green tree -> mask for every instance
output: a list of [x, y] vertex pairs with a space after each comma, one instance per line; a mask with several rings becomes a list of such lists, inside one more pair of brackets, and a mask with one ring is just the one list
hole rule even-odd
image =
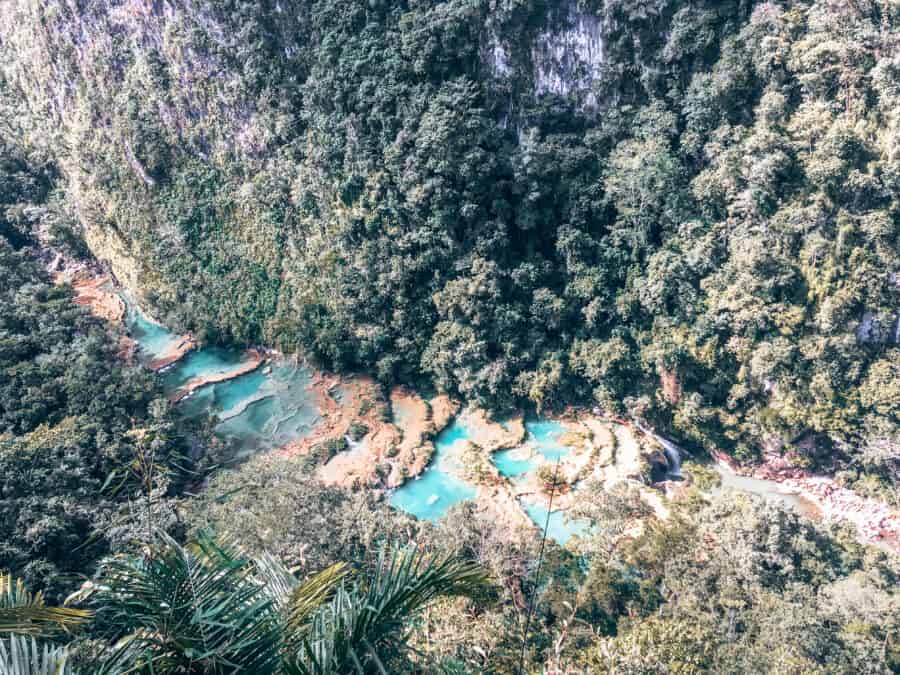
[[247, 559], [232, 545], [204, 536], [186, 548], [163, 534], [138, 557], [123, 556], [105, 561], [96, 585], [87, 586], [82, 593], [97, 605], [99, 621], [111, 627], [116, 642], [103, 667], [112, 673], [122, 668], [187, 673], [231, 672], [236, 668], [265, 672], [311, 673], [384, 672], [385, 664], [408, 663], [408, 623], [428, 604], [441, 596], [474, 594], [487, 580], [478, 566], [453, 559], [425, 555], [413, 549], [400, 549], [380, 559], [369, 582], [347, 582], [345, 565], [336, 564], [300, 583], [274, 558]]

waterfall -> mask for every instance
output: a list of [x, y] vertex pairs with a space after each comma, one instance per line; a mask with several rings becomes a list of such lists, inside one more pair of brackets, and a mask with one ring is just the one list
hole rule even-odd
[[[663, 444], [668, 466], [667, 478], [675, 478], [679, 479], [683, 478], [681, 471], [681, 456], [678, 448], [667, 441], [667, 444]], [[658, 439], [662, 441], [666, 439]]]
[[680, 448], [671, 441], [658, 435], [638, 422], [635, 422], [638, 429], [645, 434], [653, 438], [664, 450], [667, 462], [667, 479], [683, 479], [681, 471], [682, 453]]

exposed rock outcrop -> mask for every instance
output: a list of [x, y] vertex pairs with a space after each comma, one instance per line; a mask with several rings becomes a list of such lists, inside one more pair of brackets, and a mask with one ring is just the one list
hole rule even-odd
[[599, 77], [604, 59], [604, 46], [602, 24], [596, 13], [582, 11], [576, 1], [567, 2], [563, 15], [556, 17], [555, 25], [542, 31], [532, 47], [532, 58], [534, 66], [534, 87], [536, 93], [552, 93], [567, 97], [573, 93], [580, 94], [585, 108], [597, 105], [590, 85]]
[[603, 22], [598, 12], [584, 9], [575, 0], [571, 0], [558, 7], [550, 7], [542, 26], [525, 39], [517, 32], [514, 36], [495, 26], [490, 26], [483, 37], [481, 58], [491, 76], [501, 81], [530, 71], [530, 88], [535, 95], [550, 94], [572, 98], [582, 110], [593, 110], [598, 104], [594, 91], [595, 85], [601, 78], [605, 59]]
[[70, 283], [76, 295], [74, 300], [75, 304], [86, 307], [95, 315], [111, 323], [122, 323], [126, 310], [125, 303], [115, 291], [112, 280], [108, 275], [97, 275], [85, 268], [72, 272], [67, 271], [57, 272], [54, 276], [54, 282], [59, 283]]
[[[190, 352], [197, 348], [197, 342], [191, 334], [186, 334], [180, 338], [177, 342], [173, 342], [171, 346], [163, 353], [153, 358], [147, 365], [148, 368], [155, 371], [160, 371], [170, 366], [179, 361]], [[186, 395], [203, 384], [207, 384], [210, 382], [201, 382], [185, 394]], [[234, 375], [224, 379], [231, 379], [238, 375]], [[185, 396], [179, 396], [174, 400], [179, 400]]]
[[825, 519], [850, 522], [855, 525], [861, 538], [869, 542], [882, 544], [900, 550], [900, 511], [880, 501], [860, 495], [852, 490], [841, 486], [832, 477], [816, 475], [791, 463], [789, 455], [782, 454], [769, 450], [764, 456], [764, 462], [754, 467], [743, 466], [724, 453], [713, 450], [713, 457], [723, 469], [737, 474], [775, 482], [793, 490], [817, 506]]
[[[326, 482], [350, 487], [356, 485], [381, 488], [393, 488], [420, 474], [426, 469], [434, 451], [432, 440], [451, 420], [459, 404], [443, 395], [427, 401], [414, 392], [401, 387], [395, 388], [385, 401], [379, 387], [371, 378], [359, 376], [343, 378], [318, 374], [312, 386], [323, 419], [311, 435], [285, 448], [284, 452], [304, 454], [319, 443], [331, 439], [348, 437], [352, 423], [365, 425], [366, 434], [359, 441], [348, 441], [349, 449], [336, 455], [320, 469], [320, 477]], [[340, 387], [342, 400], [338, 403], [328, 392]]]

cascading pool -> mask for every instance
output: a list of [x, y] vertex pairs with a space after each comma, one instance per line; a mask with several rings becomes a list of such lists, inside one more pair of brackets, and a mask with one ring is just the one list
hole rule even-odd
[[265, 387], [269, 377], [260, 369], [231, 380], [207, 385], [197, 390], [179, 403], [180, 408], [185, 415], [192, 416], [203, 414], [216, 414], [220, 420], [225, 420], [241, 413], [249, 403], [267, 395]]
[[[205, 414], [216, 415], [220, 420], [215, 428], [216, 432], [229, 446], [233, 457], [242, 457], [259, 450], [269, 450], [302, 438], [311, 433], [319, 420], [319, 411], [308, 389], [312, 375], [306, 367], [284, 363], [274, 363], [270, 369], [258, 369], [231, 379], [202, 386], [178, 404], [180, 412], [189, 417]], [[171, 394], [193, 379], [227, 372], [241, 365], [247, 359], [241, 351], [217, 347], [207, 347], [191, 352], [162, 374], [164, 390]], [[144, 359], [151, 359], [164, 353], [181, 339], [147, 318], [127, 297], [123, 297], [128, 307], [126, 319], [130, 334], [137, 341]]]
[[[453, 504], [476, 497], [476, 489], [460, 479], [450, 471], [449, 467], [461, 445], [469, 440], [469, 432], [457, 419], [435, 438], [435, 454], [428, 470], [417, 479], [410, 480], [392, 494], [390, 500], [394, 506], [423, 519], [436, 520], [443, 516]], [[538, 453], [553, 463], [570, 451], [560, 443], [560, 437], [567, 431], [565, 426], [554, 420], [533, 419], [525, 422], [527, 436], [524, 446], [492, 453], [492, 459], [501, 474], [514, 480], [536, 469], [540, 463], [534, 455]], [[549, 518], [548, 536], [563, 545], [574, 535], [587, 533], [589, 525], [583, 521], [568, 521], [562, 511], [552, 511]], [[520, 502], [523, 509], [542, 531], [546, 523], [548, 509], [539, 505]]]
[[190, 352], [163, 373], [163, 382], [166, 389], [174, 390], [192, 380], [199, 377], [228, 372], [236, 367], [246, 360], [242, 352], [238, 350], [212, 346]]
[[[303, 366], [276, 363], [269, 369], [258, 369], [229, 380], [203, 386], [179, 403], [179, 408], [187, 417], [209, 414], [219, 417], [216, 433], [228, 443], [236, 457], [281, 446], [309, 435], [320, 420], [318, 407], [308, 389], [313, 374]], [[469, 433], [459, 421], [455, 421], [435, 438], [436, 451], [429, 468], [417, 479], [410, 480], [392, 494], [390, 500], [393, 505], [422, 519], [435, 520], [443, 516], [452, 504], [475, 498], [477, 489], [450, 472], [457, 445], [468, 440]], [[537, 453], [549, 462], [556, 462], [571, 450], [559, 441], [567, 428], [557, 421], [537, 418], [525, 421], [527, 437], [523, 447], [497, 451], [491, 456], [501, 475], [517, 481], [541, 465]], [[197, 377], [225, 372], [238, 366], [246, 359], [240, 351], [214, 347], [207, 347], [190, 353], [163, 374], [163, 386], [170, 393]], [[139, 345], [142, 359], [148, 361], [166, 353], [182, 339], [145, 316], [127, 296], [122, 295], [127, 307], [126, 322], [131, 336]], [[777, 482], [739, 476], [722, 471], [722, 486], [716, 491], [735, 490], [758, 495], [781, 502], [809, 516], [819, 512], [815, 506], [798, 495], [785, 492]], [[587, 533], [589, 525], [579, 520], [567, 521], [564, 511], [550, 512], [548, 535], [563, 545], [574, 535]], [[547, 508], [523, 502], [522, 508], [542, 531], [547, 521]], [[670, 457], [671, 477], [680, 477], [680, 456]], [[340, 403], [344, 393], [339, 388], [332, 392], [333, 398]], [[668, 456], [671, 449], [664, 443]]]
[[542, 419], [532, 419], [525, 422], [527, 434], [526, 442], [534, 446], [536, 450], [550, 462], [555, 462], [569, 452], [570, 448], [560, 443], [561, 436], [567, 432], [566, 427], [558, 421]]
[[569, 452], [570, 448], [560, 443], [561, 436], [567, 432], [566, 427], [556, 420], [530, 419], [525, 421], [525, 426], [527, 434], [525, 444], [521, 447], [497, 451], [492, 454], [492, 459], [502, 476], [514, 479], [519, 478], [533, 471], [539, 466], [540, 462], [536, 454], [542, 455], [547, 461], [555, 463]]
[[[547, 462], [555, 463], [571, 451], [569, 447], [562, 444], [559, 439], [568, 431], [563, 424], [555, 420], [531, 419], [525, 422], [527, 435], [524, 447], [499, 451], [494, 453], [492, 458], [500, 473], [514, 481], [520, 480], [527, 474], [537, 469], [540, 464], [539, 458], [533, 455], [540, 454]], [[583, 535], [589, 528], [588, 523], [576, 520], [567, 521], [565, 513], [561, 511], [550, 512], [549, 526], [547, 522], [547, 508], [536, 504], [521, 502], [523, 509], [541, 531], [547, 526], [548, 536], [563, 545], [575, 534]]]
[[142, 358], [148, 361], [164, 354], [181, 340], [178, 336], [172, 333], [163, 326], [150, 320], [146, 315], [141, 312], [127, 296], [120, 294], [126, 305], [127, 310], [125, 318], [131, 337], [139, 344]]
[[468, 430], [456, 419], [435, 438], [435, 452], [428, 469], [417, 478], [409, 480], [390, 495], [390, 504], [422, 519], [436, 520], [443, 516], [452, 505], [467, 500], [475, 499], [476, 489], [448, 471], [453, 462], [457, 461], [453, 454], [469, 439]]
[[500, 474], [506, 477], [513, 479], [519, 478], [536, 469], [538, 463], [528, 448], [513, 448], [513, 449], [503, 450], [493, 453], [492, 459]]
[[565, 545], [573, 536], [583, 536], [589, 532], [590, 526], [587, 521], [575, 519], [568, 519], [564, 511], [553, 511], [549, 513], [549, 523], [548, 519], [548, 510], [545, 506], [527, 503], [523, 503], [522, 505], [527, 514], [537, 525], [541, 532], [547, 527], [547, 536], [561, 545]]
[[310, 434], [320, 420], [318, 408], [308, 390], [313, 375], [306, 367], [283, 364], [275, 364], [270, 375], [265, 375], [260, 385], [253, 390], [253, 380], [245, 384], [244, 379], [251, 377], [254, 373], [213, 385], [223, 391], [221, 395], [231, 406], [232, 416], [225, 416], [216, 428], [217, 433], [234, 445], [240, 454], [257, 449], [268, 450], [283, 446]]

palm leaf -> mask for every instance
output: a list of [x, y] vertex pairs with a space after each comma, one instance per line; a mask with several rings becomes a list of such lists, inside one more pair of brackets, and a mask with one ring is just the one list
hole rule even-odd
[[307, 620], [334, 592], [338, 585], [349, 573], [349, 567], [343, 562], [336, 563], [301, 582], [276, 558], [270, 554], [264, 554], [254, 561], [256, 568], [256, 578], [278, 609], [284, 613], [287, 627], [294, 630], [302, 628]]
[[66, 630], [89, 621], [92, 615], [89, 611], [63, 607], [47, 607], [42, 593], [30, 593], [20, 579], [14, 580], [10, 574], [0, 574], [0, 633], [9, 633], [35, 635], [44, 635], [61, 630]]
[[256, 578], [282, 615], [285, 635], [284, 640], [287, 650], [294, 650], [299, 646], [294, 639], [305, 632], [308, 627], [310, 618], [334, 593], [341, 582], [349, 573], [349, 567], [343, 562], [335, 564], [301, 582], [276, 558], [270, 554], [264, 554], [255, 561], [256, 569]]
[[272, 601], [253, 578], [254, 566], [226, 545], [203, 536], [194, 548], [183, 547], [166, 535], [159, 533], [157, 542], [141, 558], [123, 557], [106, 560], [102, 570], [102, 587], [97, 596], [103, 615], [125, 633], [112, 654], [116, 660], [128, 656], [134, 667], [151, 667], [159, 672], [178, 671], [233, 672], [271, 673], [277, 664], [280, 642], [279, 615]]
[[286, 626], [287, 634], [291, 635], [306, 628], [310, 618], [335, 592], [339, 585], [349, 572], [345, 563], [337, 563], [316, 574], [297, 586], [292, 592], [286, 614]]
[[65, 647], [56, 646], [37, 642], [34, 637], [28, 638], [23, 636], [11, 635], [8, 641], [0, 639], [0, 675], [74, 675], [68, 661], [68, 653]]
[[385, 664], [407, 652], [408, 628], [411, 620], [430, 603], [439, 597], [471, 594], [482, 588], [488, 580], [481, 566], [453, 558], [440, 559], [422, 554], [415, 549], [395, 550], [389, 559], [383, 552], [379, 559], [378, 571], [367, 589], [342, 584], [329, 604], [319, 610], [309, 624], [301, 641], [301, 648], [286, 666], [286, 672], [301, 675], [320, 675], [351, 672], [388, 672]]

